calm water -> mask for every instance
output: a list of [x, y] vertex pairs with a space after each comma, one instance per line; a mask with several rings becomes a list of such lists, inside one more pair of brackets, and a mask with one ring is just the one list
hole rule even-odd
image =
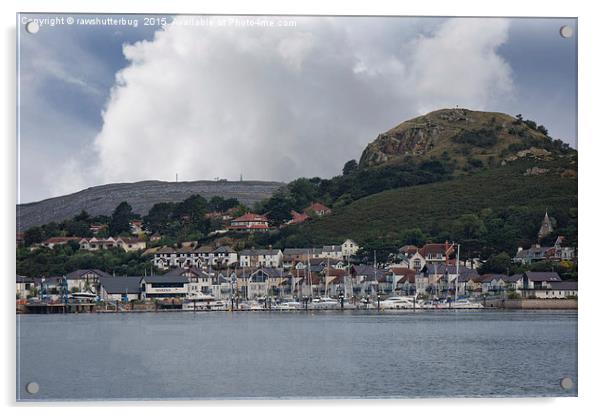
[[[323, 312], [319, 313], [160, 313], [128, 314], [18, 315], [17, 398], [23, 400], [141, 399], [267, 397], [423, 397], [456, 396], [576, 396], [576, 387], [567, 392], [559, 387], [560, 378], [568, 376], [577, 381], [577, 316], [576, 312], [466, 310], [393, 314]], [[24, 386], [33, 381], [40, 385], [39, 394], [26, 394]]]

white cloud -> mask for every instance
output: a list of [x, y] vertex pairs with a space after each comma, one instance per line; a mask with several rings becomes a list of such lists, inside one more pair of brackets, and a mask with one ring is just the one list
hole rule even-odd
[[182, 180], [210, 179], [216, 177], [235, 179], [243, 172], [245, 179], [289, 180], [299, 176], [331, 176], [338, 173], [347, 159], [359, 157], [363, 148], [381, 132], [412, 116], [441, 107], [458, 106], [483, 109], [497, 105], [512, 93], [511, 68], [495, 51], [507, 39], [508, 23], [500, 19], [462, 19], [431, 22], [425, 34], [419, 35], [413, 30], [402, 31], [394, 24], [381, 25], [378, 19], [371, 20], [299, 18], [297, 28], [170, 27], [156, 33], [154, 40], [124, 46], [123, 52], [131, 64], [116, 75], [116, 82], [103, 115], [104, 124], [94, 143], [100, 164], [91, 169], [99, 174], [89, 180], [107, 182], [152, 179], [173, 180], [177, 171]]

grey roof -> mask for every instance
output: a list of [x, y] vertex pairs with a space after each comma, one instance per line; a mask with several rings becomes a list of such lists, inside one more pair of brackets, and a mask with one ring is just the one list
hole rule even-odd
[[145, 276], [141, 279], [148, 283], [152, 284], [155, 283], [188, 283], [188, 277], [179, 275], [172, 275], [164, 274], [166, 275], [161, 275]]
[[227, 246], [221, 246], [212, 251], [215, 253], [231, 253], [235, 252], [231, 247]]
[[339, 245], [326, 245], [322, 247], [322, 252], [340, 252], [342, 251], [342, 247]]
[[34, 281], [35, 280], [31, 277], [26, 276], [16, 275], [16, 283], [33, 283]]
[[211, 276], [204, 270], [200, 268], [196, 267], [192, 267], [188, 268], [175, 268], [164, 274], [163, 275], [164, 277], [181, 276], [186, 273], [192, 273], [203, 277], [207, 277]]
[[481, 282], [491, 282], [494, 280], [503, 280], [504, 282], [504, 279], [506, 276], [507, 275], [499, 274], [486, 274], [482, 276]]
[[70, 280], [80, 279], [85, 275], [89, 273], [91, 273], [95, 274], [99, 277], [107, 277], [111, 276], [111, 275], [103, 271], [96, 269], [81, 269], [68, 273], [65, 277]]
[[560, 277], [559, 276], [556, 272], [525, 272], [525, 276], [531, 281], [537, 282], [550, 281], [561, 281]]
[[503, 275], [502, 278], [504, 282], [517, 282], [521, 280], [522, 279], [522, 275], [520, 274], [514, 274], [514, 275], [507, 276], [509, 275]]
[[578, 282], [576, 281], [553, 281], [555, 282], [550, 282], [550, 285], [551, 289], [558, 290], [575, 290], [575, 292], [578, 288]]
[[140, 292], [140, 282], [143, 277], [139, 276], [128, 276], [124, 277], [100, 277], [100, 283], [101, 287], [109, 294], [136, 294]]
[[281, 277], [283, 274], [282, 270], [277, 268], [261, 268], [252, 273], [253, 276], [262, 273], [268, 276], [273, 278], [276, 277]]
[[514, 258], [518, 258], [539, 257], [543, 257], [547, 251], [548, 251], [555, 248], [551, 247], [538, 247], [532, 246], [532, 247], [518, 251]]
[[169, 247], [162, 247], [162, 248], [155, 252], [155, 254], [171, 254], [176, 252], [173, 248]]
[[479, 282], [481, 281], [481, 277], [476, 270], [471, 269], [467, 269], [465, 270], [460, 270], [460, 274], [458, 277], [458, 282], [478, 281]]
[[240, 252], [240, 256], [247, 256], [266, 255], [277, 255], [280, 251], [281, 250], [273, 249], [254, 249], [249, 250], [244, 250]]
[[307, 255], [308, 253], [313, 254], [317, 252], [318, 251], [314, 248], [285, 248], [283, 252], [284, 255]]

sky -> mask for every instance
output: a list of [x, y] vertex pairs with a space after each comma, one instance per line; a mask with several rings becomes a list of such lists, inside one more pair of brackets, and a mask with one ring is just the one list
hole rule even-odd
[[[441, 108], [457, 107], [519, 114], [546, 126], [551, 136], [577, 147], [577, 23], [575, 19], [477, 18], [238, 16], [165, 16], [169, 25], [161, 26], [160, 16], [112, 15], [106, 16], [21, 14], [18, 39], [19, 143], [19, 204], [71, 193], [100, 184], [149, 180], [181, 181], [230, 179], [290, 181], [298, 177], [330, 177], [339, 174], [345, 161], [359, 158], [364, 147], [382, 133], [408, 119]], [[40, 28], [34, 35], [24, 31], [27, 19], [36, 19]], [[571, 25], [574, 35], [569, 39], [559, 36], [560, 26]]]

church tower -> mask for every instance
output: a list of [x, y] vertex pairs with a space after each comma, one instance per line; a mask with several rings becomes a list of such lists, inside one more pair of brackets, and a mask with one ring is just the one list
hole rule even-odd
[[544, 238], [553, 232], [553, 229], [551, 221], [546, 210], [546, 212], [539, 231], [538, 234], [538, 239], [540, 240]]

